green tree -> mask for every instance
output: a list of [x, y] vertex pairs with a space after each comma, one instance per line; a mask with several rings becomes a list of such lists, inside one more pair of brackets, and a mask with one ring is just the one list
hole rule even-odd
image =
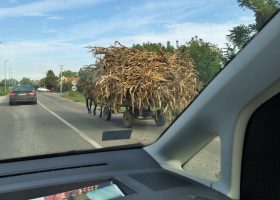
[[[68, 83], [63, 83], [63, 89], [61, 90], [66, 91], [71, 91], [72, 86], [73, 86], [71, 82], [66, 82]], [[77, 84], [78, 89], [79, 87], [79, 85]], [[80, 91], [80, 90], [79, 89], [79, 91]]]
[[172, 42], [168, 41], [167, 42], [165, 50], [166, 52], [170, 52], [171, 53], [175, 52], [175, 47], [170, 43]]
[[226, 35], [227, 40], [233, 44], [234, 46], [235, 47], [239, 49], [243, 47], [249, 40], [251, 38], [252, 34], [254, 31], [254, 27], [253, 25], [249, 25], [247, 26], [242, 24], [242, 25], [237, 26], [230, 30], [230, 34]]
[[260, 30], [269, 19], [276, 13], [280, 6], [280, 1], [278, 0], [237, 0], [239, 4], [240, 7], [244, 9], [248, 9], [254, 12], [255, 18], [255, 23], [247, 25], [242, 24], [233, 28], [227, 36], [228, 44], [227, 42], [225, 50], [224, 54], [224, 58], [225, 62], [227, 62], [231, 60], [235, 55], [250, 39], [256, 32]]
[[229, 42], [225, 43], [226, 47], [223, 50], [223, 60], [224, 64], [226, 64], [235, 57], [236, 54], [238, 50], [232, 43], [227, 43]]
[[[70, 70], [67, 70], [62, 72], [62, 76], [67, 77], [75, 77], [75, 78], [79, 77], [79, 76], [78, 72], [74, 72]], [[60, 75], [59, 76], [60, 78]]]
[[238, 0], [239, 6], [245, 9], [246, 8], [253, 11], [255, 16], [255, 29], [259, 31], [270, 18], [276, 13], [280, 6], [280, 1], [278, 0]]
[[57, 78], [52, 70], [48, 70], [46, 74], [45, 80], [45, 84], [46, 88], [47, 88], [53, 91], [57, 89], [57, 84], [58, 78]]
[[45, 77], [41, 79], [39, 81], [39, 87], [45, 87]]
[[33, 83], [31, 79], [26, 77], [24, 77], [20, 80], [20, 84], [23, 85], [33, 85]]
[[250, 39], [255, 32], [254, 29], [254, 25], [252, 24], [247, 26], [242, 24], [240, 25], [235, 27], [231, 30], [228, 32], [231, 32], [227, 35], [226, 36], [228, 42], [225, 44], [226, 46], [224, 49], [224, 62], [226, 63], [232, 59], [236, 54]]
[[88, 79], [90, 76], [94, 71], [94, 66], [92, 65], [89, 65], [85, 66], [81, 68], [80, 69], [78, 73], [78, 77], [79, 77], [81, 82], [82, 82]]
[[149, 42], [141, 44], [133, 44], [132, 48], [138, 49], [138, 50], [142, 51], [155, 52], [159, 53], [163, 51], [164, 52], [168, 52], [172, 53], [177, 49], [170, 43], [172, 42], [168, 41], [167, 42], [165, 47], [162, 43], [151, 43]]
[[146, 43], [133, 45], [133, 48], [137, 49], [141, 51], [157, 52], [160, 52], [165, 50], [163, 45], [160, 43], [152, 43], [148, 42]]
[[79, 79], [80, 79], [77, 85], [78, 91], [83, 91], [83, 89], [85, 81], [93, 80], [97, 75], [101, 68], [97, 67], [95, 66], [100, 64], [98, 62], [96, 65], [90, 64], [92, 65], [83, 66], [85, 67], [80, 68], [79, 73], [78, 71]]
[[10, 82], [10, 86], [12, 87], [18, 84], [18, 81], [15, 79], [11, 79], [9, 80]]
[[209, 42], [206, 42], [196, 36], [196, 37], [193, 38], [187, 43], [185, 48], [181, 46], [178, 49], [180, 48], [184, 50], [187, 50], [190, 57], [194, 62], [194, 64], [199, 73], [199, 77], [203, 84], [207, 85], [212, 78], [216, 75], [218, 71], [222, 68], [223, 64], [223, 54], [221, 49], [216, 46], [216, 45]]
[[[4, 86], [5, 84], [5, 79], [2, 79], [0, 83], [0, 86]], [[8, 82], [7, 78], [6, 80], [6, 84]]]

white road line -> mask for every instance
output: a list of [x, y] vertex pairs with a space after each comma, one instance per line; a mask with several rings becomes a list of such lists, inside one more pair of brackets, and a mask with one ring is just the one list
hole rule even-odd
[[39, 104], [45, 109], [57, 118], [62, 122], [73, 130], [84, 139], [96, 148], [102, 148], [102, 146], [95, 141], [80, 130], [76, 128], [76, 127], [71, 124], [55, 113], [49, 109], [44, 105], [40, 102], [38, 101]]

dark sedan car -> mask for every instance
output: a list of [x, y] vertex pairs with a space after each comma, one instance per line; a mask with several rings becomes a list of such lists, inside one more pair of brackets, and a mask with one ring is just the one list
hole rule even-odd
[[19, 86], [14, 86], [11, 91], [9, 95], [9, 104], [12, 105], [16, 103], [26, 103], [31, 102], [29, 103], [37, 104], [37, 95], [33, 87], [29, 85], [23, 85]]

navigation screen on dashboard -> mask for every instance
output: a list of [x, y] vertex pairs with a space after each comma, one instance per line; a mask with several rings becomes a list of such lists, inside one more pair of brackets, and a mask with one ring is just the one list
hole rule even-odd
[[31, 200], [71, 200], [108, 200], [116, 198], [125, 196], [118, 186], [111, 181], [99, 184], [73, 190], [55, 194], [43, 197], [41, 197]]

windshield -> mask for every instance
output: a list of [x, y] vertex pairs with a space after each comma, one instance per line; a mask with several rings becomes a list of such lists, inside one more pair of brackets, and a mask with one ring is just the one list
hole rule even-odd
[[[0, 160], [58, 153], [76, 152], [129, 145], [148, 145], [156, 141], [172, 123], [187, 107], [210, 81], [267, 22], [279, 8], [279, 0], [216, 0], [210, 1], [198, 0], [158, 0], [154, 1], [142, 0], [137, 1], [95, 0], [38, 0], [7, 0], [0, 2], [0, 20], [1, 24], [0, 41], [0, 102], [1, 106], [0, 121]], [[11, 91], [25, 91], [27, 87], [30, 92], [34, 88], [37, 92], [15, 94]]]

